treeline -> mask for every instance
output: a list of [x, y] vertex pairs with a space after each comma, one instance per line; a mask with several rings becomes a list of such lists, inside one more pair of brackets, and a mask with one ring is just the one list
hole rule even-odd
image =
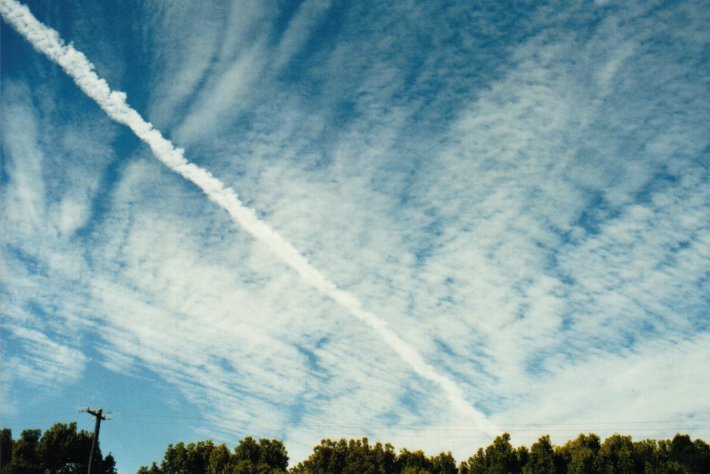
[[288, 458], [286, 450], [280, 441], [262, 439], [258, 443], [250, 437], [242, 440], [232, 453], [225, 445], [215, 445], [211, 442], [170, 445], [160, 465], [153, 463], [151, 467], [141, 467], [139, 474], [209, 473], [260, 474], [507, 474], [512, 473], [535, 474], [577, 473], [582, 474], [642, 473], [665, 474], [710, 474], [710, 447], [700, 439], [692, 441], [688, 435], [677, 434], [672, 440], [648, 440], [633, 442], [631, 436], [613, 435], [602, 442], [596, 434], [581, 435], [561, 446], [553, 446], [548, 435], [543, 436], [530, 447], [522, 446], [515, 448], [511, 445], [509, 433], [497, 437], [487, 448], [481, 448], [466, 460], [458, 464], [450, 452], [428, 457], [422, 451], [396, 450], [391, 444], [370, 444], [367, 438], [335, 441], [323, 440], [306, 460], [287, 470]]
[[597, 434], [581, 435], [561, 446], [554, 446], [550, 441], [549, 435], [542, 436], [529, 448], [522, 446], [514, 449], [510, 442], [510, 437], [507, 433], [497, 437], [486, 449], [481, 448], [467, 460], [461, 463], [459, 470], [460, 474], [487, 473], [600, 473], [706, 474], [710, 473], [710, 446], [700, 439], [692, 441], [688, 435], [677, 434], [672, 440], [646, 440], [634, 442], [631, 436], [613, 435], [601, 442]]
[[[710, 447], [701, 439], [692, 440], [688, 435], [678, 434], [671, 440], [653, 440], [633, 441], [631, 437], [615, 434], [602, 441], [596, 434], [582, 434], [560, 446], [552, 445], [549, 435], [542, 436], [530, 446], [513, 447], [506, 432], [459, 464], [449, 452], [427, 457], [422, 451], [397, 450], [390, 444], [370, 443], [367, 438], [346, 440], [322, 440], [307, 459], [288, 469], [289, 459], [285, 446], [279, 440], [244, 438], [232, 451], [224, 444], [217, 445], [210, 441], [169, 445], [161, 461], [139, 468], [138, 474], [367, 474], [477, 474], [542, 473], [549, 474], [568, 473], [591, 474], [601, 473], [710, 474]], [[16, 441], [9, 429], [2, 429], [0, 440], [0, 474], [81, 473], [86, 472], [91, 445], [91, 433], [77, 430], [76, 423], [55, 425], [43, 434], [38, 430], [25, 430]], [[99, 450], [92, 473], [116, 474], [115, 461], [110, 453], [104, 459]]]
[[[29, 429], [23, 431], [18, 439], [13, 439], [11, 430], [6, 428], [0, 430], [0, 474], [79, 473], [86, 473], [92, 445], [93, 435], [85, 430], [77, 431], [77, 423], [64, 424], [58, 423], [43, 433], [38, 429]], [[101, 449], [97, 447], [92, 474], [116, 474], [115, 460], [110, 453], [104, 458], [101, 453]]]

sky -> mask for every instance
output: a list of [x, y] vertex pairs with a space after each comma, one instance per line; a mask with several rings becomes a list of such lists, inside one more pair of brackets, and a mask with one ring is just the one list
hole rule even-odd
[[[169, 443], [210, 439], [233, 447], [245, 436], [283, 439], [293, 463], [304, 459], [322, 438], [364, 437], [434, 454], [449, 450], [461, 461], [505, 431], [515, 444], [528, 444], [547, 432], [558, 445], [582, 432], [631, 434], [636, 439], [672, 437], [677, 432], [710, 439], [710, 45], [710, 13], [702, 1], [356, 2], [317, 0], [265, 2], [1, 1], [2, 166], [0, 173], [1, 425], [20, 430], [73, 421], [92, 430], [94, 418], [78, 411], [87, 406], [112, 412], [101, 430], [102, 450], [113, 452], [122, 473], [159, 459]], [[24, 4], [40, 23], [16, 23]]]

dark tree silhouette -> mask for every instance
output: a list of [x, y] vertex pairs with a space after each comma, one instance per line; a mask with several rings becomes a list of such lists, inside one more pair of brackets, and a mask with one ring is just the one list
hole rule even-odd
[[[631, 436], [615, 434], [602, 441], [596, 434], [582, 434], [560, 446], [553, 446], [549, 435], [542, 436], [529, 448], [525, 446], [513, 447], [510, 435], [506, 433], [496, 437], [489, 446], [480, 448], [459, 466], [450, 452], [428, 457], [423, 451], [401, 450], [397, 453], [391, 444], [371, 443], [367, 438], [357, 439], [323, 440], [308, 458], [287, 471], [289, 458], [284, 444], [280, 440], [243, 438], [232, 452], [225, 444], [215, 445], [211, 440], [186, 444], [182, 442], [168, 446], [161, 462], [141, 467], [139, 474], [303, 474], [558, 474], [566, 473], [583, 474], [641, 473], [650, 474], [710, 474], [710, 447], [703, 439], [692, 440], [688, 435], [678, 434], [671, 440], [651, 440], [633, 441]], [[17, 440], [7, 428], [0, 430], [0, 474], [86, 473], [93, 435], [85, 431], [77, 431], [76, 423], [64, 424], [59, 423], [42, 433], [39, 429], [25, 429]], [[104, 459], [99, 449], [97, 469], [98, 474], [116, 474], [115, 461], [110, 453]]]
[[[53, 473], [86, 472], [92, 445], [92, 434], [83, 430], [78, 432], [76, 423], [65, 424], [57, 423], [43, 433], [39, 429], [24, 430], [21, 434], [19, 439], [13, 441], [11, 430], [3, 429], [0, 438], [2, 442], [0, 449], [0, 474], [31, 474], [48, 472]], [[97, 463], [94, 471], [98, 474], [115, 474], [115, 460], [111, 454], [104, 457], [98, 449]]]

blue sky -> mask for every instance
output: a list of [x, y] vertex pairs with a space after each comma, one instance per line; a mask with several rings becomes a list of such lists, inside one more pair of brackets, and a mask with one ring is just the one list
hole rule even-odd
[[[74, 419], [90, 429], [92, 420], [76, 411], [86, 405], [112, 410], [113, 418], [102, 431], [103, 450], [114, 452], [123, 473], [160, 458], [167, 443], [210, 438], [233, 445], [246, 435], [282, 438], [297, 462], [323, 437], [367, 437], [433, 453], [450, 449], [461, 460], [505, 430], [521, 445], [547, 432], [560, 443], [583, 431], [667, 438], [679, 431], [710, 439], [710, 324], [710, 57], [707, 8], [700, 1], [646, 2], [331, 2], [299, 2], [28, 2], [31, 13], [87, 59], [112, 90], [127, 93], [127, 103], [198, 167], [211, 175], [238, 195], [229, 214], [201, 189], [160, 162], [181, 152], [136, 134], [113, 119], [128, 115], [118, 95], [97, 104], [62, 69], [8, 23], [10, 3], [3, 1], [2, 46], [2, 381], [0, 418], [16, 431]], [[234, 216], [246, 208], [258, 218], [251, 228]]]

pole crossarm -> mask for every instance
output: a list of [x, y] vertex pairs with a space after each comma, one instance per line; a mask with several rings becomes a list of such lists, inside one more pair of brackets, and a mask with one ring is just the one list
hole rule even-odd
[[103, 414], [103, 409], [93, 410], [92, 409], [87, 407], [87, 408], [83, 411], [103, 420], [107, 420], [108, 418], [104, 415]]

